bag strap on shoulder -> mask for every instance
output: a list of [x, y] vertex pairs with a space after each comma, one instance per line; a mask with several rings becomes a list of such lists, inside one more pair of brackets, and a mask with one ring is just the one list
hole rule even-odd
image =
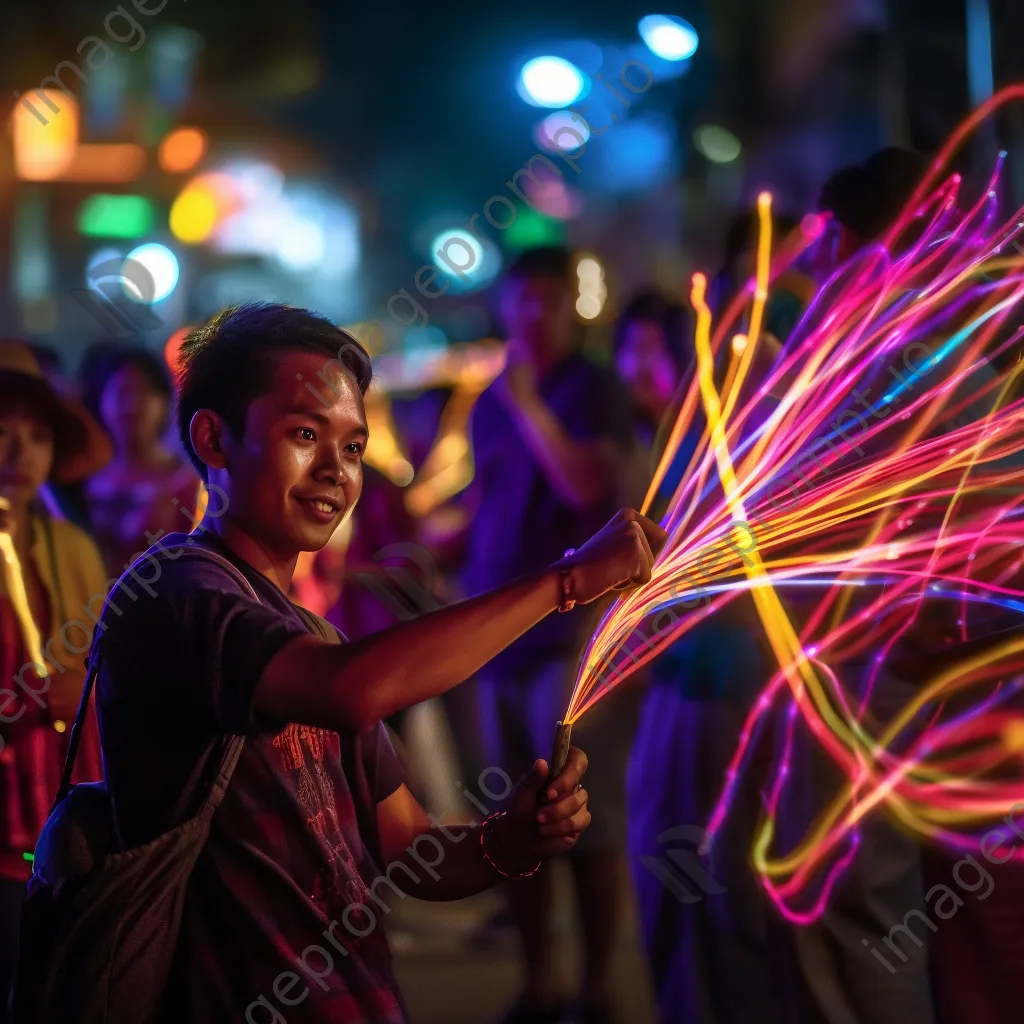
[[[102, 660], [103, 634], [99, 627], [103, 620], [110, 598], [131, 574], [142, 558], [152, 557], [148, 553], [141, 556], [126, 570], [111, 589], [96, 628], [87, 664], [87, 678], [69, 740], [69, 745], [61, 782], [54, 804], [54, 808], [66, 797], [71, 788], [71, 779], [96, 679]], [[222, 801], [244, 745], [245, 736], [231, 736], [225, 746], [217, 775], [212, 784], [204, 806], [212, 813]], [[181, 551], [181, 555], [213, 561], [220, 565], [259, 604], [259, 598], [252, 586], [241, 571], [224, 556], [208, 548], [197, 545]]]

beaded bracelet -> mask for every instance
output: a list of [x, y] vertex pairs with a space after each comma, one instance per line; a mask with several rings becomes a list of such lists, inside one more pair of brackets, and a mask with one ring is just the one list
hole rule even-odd
[[486, 847], [486, 837], [493, 832], [497, 821], [506, 816], [506, 811], [498, 811], [485, 818], [480, 829], [480, 845], [482, 854], [485, 860], [498, 874], [507, 879], [515, 880], [532, 876], [543, 866], [543, 860], [539, 860], [535, 867], [524, 872], [511, 874], [500, 867], [489, 854]]
[[[558, 607], [560, 613], [570, 612], [576, 605], [575, 592], [575, 582], [571, 568], [562, 568], [560, 572], [561, 601]], [[567, 558], [575, 553], [575, 548], [569, 548], [563, 557]]]

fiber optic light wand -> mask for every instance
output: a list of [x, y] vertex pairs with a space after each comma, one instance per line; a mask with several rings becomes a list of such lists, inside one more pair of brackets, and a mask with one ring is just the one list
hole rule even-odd
[[552, 783], [557, 776], [562, 772], [566, 765], [570, 747], [571, 724], [565, 724], [561, 720], [556, 723], [557, 725], [551, 757], [548, 784]]

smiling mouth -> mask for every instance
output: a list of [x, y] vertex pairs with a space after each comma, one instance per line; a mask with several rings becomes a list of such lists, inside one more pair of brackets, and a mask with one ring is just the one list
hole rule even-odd
[[342, 508], [342, 506], [334, 502], [321, 499], [300, 498], [298, 500], [309, 506], [321, 515], [332, 516], [339, 514]]

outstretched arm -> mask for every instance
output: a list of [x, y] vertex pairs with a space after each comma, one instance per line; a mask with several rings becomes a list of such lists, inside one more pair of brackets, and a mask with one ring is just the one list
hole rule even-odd
[[652, 545], [659, 547], [664, 535], [656, 525], [631, 510], [623, 510], [570, 558], [488, 593], [443, 608], [348, 644], [338, 645], [305, 636], [288, 641], [270, 661], [260, 679], [255, 696], [255, 709], [268, 720], [313, 725], [344, 732], [360, 732], [402, 709], [441, 694], [469, 678], [507, 646], [560, 605], [562, 599], [560, 569], [569, 569], [570, 584], [577, 602], [585, 605], [613, 589], [635, 586], [649, 580], [653, 561]]

